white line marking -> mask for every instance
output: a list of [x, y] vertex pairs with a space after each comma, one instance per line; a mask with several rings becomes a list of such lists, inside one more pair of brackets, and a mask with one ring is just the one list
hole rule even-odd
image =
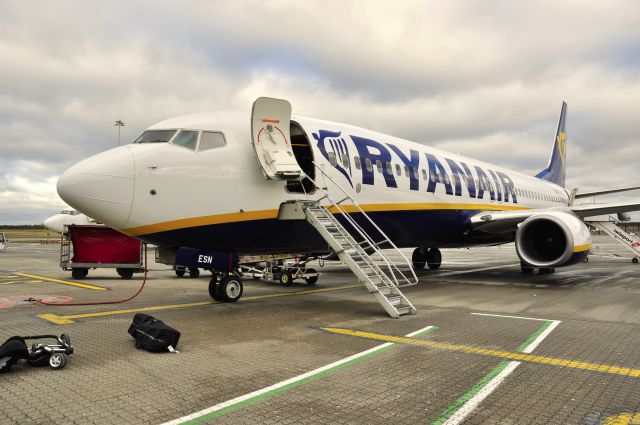
[[[460, 423], [487, 397], [522, 363], [515, 361], [511, 361], [505, 368], [492, 379], [477, 393], [471, 398], [453, 414], [449, 418], [443, 425], [456, 425]], [[554, 320], [538, 337], [522, 350], [523, 353], [531, 353], [562, 321]], [[548, 321], [549, 320], [514, 316], [506, 316], [477, 313], [472, 314], [512, 318], [519, 319]]]
[[[212, 413], [236, 404], [272, 391], [293, 383], [300, 381], [341, 365], [348, 362], [375, 352], [387, 347], [396, 344], [388, 342], [374, 347], [365, 351], [353, 355], [316, 369], [272, 385], [235, 398], [218, 404], [211, 407], [177, 419], [165, 423], [162, 425], [175, 425], [184, 423]], [[412, 337], [420, 333], [433, 328], [433, 326], [428, 326], [406, 335], [406, 337]]]
[[[479, 313], [475, 312], [470, 314], [475, 315], [497, 317], [516, 319], [530, 320], [537, 321], [544, 321], [546, 322], [551, 321], [555, 321], [550, 319], [545, 319], [528, 317], [509, 315], [494, 314], [486, 313]], [[557, 321], [560, 322], [562, 321]]]
[[430, 277], [436, 278], [446, 276], [465, 274], [495, 269], [505, 268], [514, 266], [520, 263], [512, 263], [496, 266], [486, 267], [475, 269], [459, 271], [441, 273], [437, 274], [434, 274]]
[[504, 381], [509, 374], [513, 372], [520, 363], [521, 362], [509, 362], [506, 368], [502, 370], [502, 371], [486, 384], [487, 385], [471, 398], [456, 412], [442, 425], [454, 425], [458, 424], [488, 396]]

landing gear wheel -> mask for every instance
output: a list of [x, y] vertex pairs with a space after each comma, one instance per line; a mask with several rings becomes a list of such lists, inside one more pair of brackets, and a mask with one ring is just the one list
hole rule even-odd
[[68, 359], [68, 356], [64, 353], [52, 353], [50, 357], [49, 358], [49, 364], [51, 368], [56, 369], [60, 369], [64, 368], [67, 363]]
[[218, 294], [221, 298], [223, 300], [227, 302], [234, 302], [238, 301], [241, 297], [243, 292], [243, 286], [240, 278], [232, 274], [222, 277], [218, 285]]
[[530, 274], [531, 273], [534, 271], [534, 267], [530, 266], [523, 262], [521, 262], [521, 271], [526, 274]]
[[215, 272], [211, 278], [209, 284], [208, 290], [211, 297], [213, 299], [217, 301], [221, 301], [222, 300], [221, 296], [219, 292], [219, 286], [217, 282], [218, 276]]
[[637, 264], [639, 261], [638, 257], [635, 257], [631, 259], [632, 263]]
[[279, 283], [283, 286], [290, 286], [292, 283], [292, 276], [290, 272], [285, 270], [286, 271], [282, 271], [279, 277]]
[[436, 269], [440, 268], [442, 259], [442, 256], [440, 250], [436, 248], [430, 248], [427, 253], [426, 256], [427, 263], [429, 268], [432, 269]]
[[78, 280], [84, 279], [88, 274], [88, 269], [86, 268], [72, 268], [72, 278]]
[[539, 274], [551, 274], [555, 272], [555, 269], [553, 268], [540, 268], [539, 270]]
[[412, 254], [412, 262], [414, 269], [418, 270], [419, 269], [424, 269], [425, 266], [427, 262], [427, 258], [426, 254], [422, 248], [415, 248], [415, 249]]
[[[318, 276], [313, 276], [311, 277], [305, 278], [306, 283], [310, 285], [314, 285], [318, 280]], [[317, 271], [315, 269], [311, 268], [307, 268], [306, 271], [308, 273], [317, 273]]]
[[179, 266], [174, 266], [174, 269], [176, 276], [181, 277], [182, 277], [185, 275], [185, 271], [186, 271], [185, 267]]
[[189, 277], [192, 278], [198, 278], [200, 274], [200, 272], [198, 268], [190, 268], [192, 267], [188, 268], [189, 272]]
[[123, 279], [129, 280], [130, 279], [133, 277], [133, 270], [131, 269], [117, 268], [116, 270], [119, 276]]
[[583, 261], [584, 263], [588, 263], [589, 261], [589, 257], [587, 256], [586, 255]]

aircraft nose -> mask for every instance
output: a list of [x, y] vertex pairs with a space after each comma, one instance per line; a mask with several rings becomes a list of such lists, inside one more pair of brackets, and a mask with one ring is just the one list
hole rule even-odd
[[115, 228], [123, 227], [128, 220], [132, 205], [134, 190], [134, 160], [129, 146], [123, 146], [95, 155], [80, 162], [67, 169], [59, 178], [57, 184], [57, 190], [60, 197], [69, 205], [88, 216]]
[[57, 221], [55, 217], [49, 217], [43, 222], [43, 226], [48, 229], [61, 232], [61, 231], [58, 230]]

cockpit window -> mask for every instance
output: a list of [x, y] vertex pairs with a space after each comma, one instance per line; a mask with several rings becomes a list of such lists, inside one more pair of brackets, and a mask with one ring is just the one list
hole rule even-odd
[[195, 151], [196, 149], [198, 138], [198, 131], [182, 130], [178, 135], [172, 143], [176, 145], [182, 146], [191, 150]]
[[198, 150], [200, 151], [218, 148], [225, 146], [225, 139], [222, 133], [216, 132], [206, 132], [205, 130], [202, 134]]
[[165, 143], [169, 141], [175, 134], [177, 130], [149, 130], [144, 132], [141, 136], [136, 139], [133, 143]]

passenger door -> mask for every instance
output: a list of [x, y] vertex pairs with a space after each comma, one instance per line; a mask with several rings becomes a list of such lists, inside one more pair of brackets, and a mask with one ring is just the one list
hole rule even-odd
[[254, 102], [252, 110], [252, 143], [257, 159], [265, 178], [276, 180], [297, 180], [302, 177], [303, 173], [295, 157], [291, 147], [290, 132], [291, 105], [287, 100], [261, 97]]

